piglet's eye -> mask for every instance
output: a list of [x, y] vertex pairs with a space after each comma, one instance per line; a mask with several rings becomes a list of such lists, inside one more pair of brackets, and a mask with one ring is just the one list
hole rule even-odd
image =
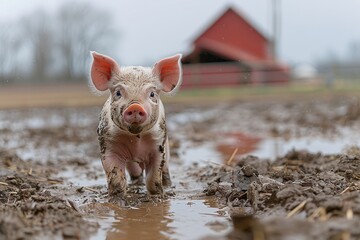
[[117, 92], [116, 90], [116, 95], [117, 97], [121, 97], [121, 93], [119, 89]]
[[155, 95], [154, 91], [153, 93], [152, 91], [150, 94], [150, 97], [154, 97]]

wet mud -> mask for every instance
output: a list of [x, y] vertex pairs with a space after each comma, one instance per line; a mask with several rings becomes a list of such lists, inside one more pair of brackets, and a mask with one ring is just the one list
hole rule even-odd
[[[360, 106], [358, 98], [338, 98], [304, 101], [229, 102], [212, 105], [166, 105], [167, 111], [171, 152], [170, 170], [174, 186], [167, 189], [164, 196], [149, 196], [144, 185], [130, 184], [126, 197], [114, 202], [108, 197], [105, 175], [101, 165], [99, 148], [96, 135], [99, 107], [67, 108], [46, 108], [0, 111], [0, 239], [39, 239], [43, 238], [76, 239], [287, 239], [360, 239], [360, 137]], [[328, 140], [331, 144], [318, 146]]]
[[204, 191], [208, 196], [215, 195], [221, 204], [228, 207], [234, 224], [234, 230], [228, 235], [230, 239], [288, 239], [295, 236], [300, 239], [360, 239], [359, 227], [360, 217], [360, 184], [359, 180], [360, 148], [351, 148], [345, 154], [337, 155], [330, 155], [314, 154], [304, 151], [292, 151], [282, 157], [270, 162], [254, 157], [244, 157], [236, 165], [228, 166], [214, 167], [203, 172], [198, 173], [208, 184]]
[[97, 223], [92, 223], [85, 221], [81, 213], [75, 207], [71, 200], [56, 195], [59, 195], [52, 192], [57, 190], [54, 186], [62, 182], [51, 178], [55, 170], [38, 163], [30, 163], [21, 159], [14, 153], [0, 148], [0, 164], [1, 168], [0, 179], [0, 239], [20, 239], [43, 238], [77, 238], [85, 239], [95, 232], [98, 227]]

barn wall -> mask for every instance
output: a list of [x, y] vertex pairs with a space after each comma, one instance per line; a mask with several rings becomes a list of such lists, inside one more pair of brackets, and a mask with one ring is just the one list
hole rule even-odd
[[238, 86], [248, 84], [259, 84], [282, 83], [287, 83], [289, 80], [289, 74], [287, 70], [275, 67], [264, 69], [251, 69], [235, 62], [229, 63], [214, 63], [192, 64], [183, 65], [183, 79], [182, 88], [199, 88], [224, 87]]

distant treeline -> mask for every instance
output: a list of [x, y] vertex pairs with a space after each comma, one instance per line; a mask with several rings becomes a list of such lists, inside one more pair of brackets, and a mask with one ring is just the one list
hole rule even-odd
[[102, 52], [107, 52], [114, 49], [108, 46], [116, 46], [118, 35], [118, 31], [114, 27], [109, 13], [96, 9], [89, 4], [69, 2], [59, 8], [55, 13], [50, 14], [42, 10], [36, 11], [13, 22], [0, 23], [0, 82], [29, 82], [33, 81], [42, 82], [69, 81], [77, 81], [86, 77], [88, 73], [87, 65], [90, 59], [89, 51], [94, 50]]

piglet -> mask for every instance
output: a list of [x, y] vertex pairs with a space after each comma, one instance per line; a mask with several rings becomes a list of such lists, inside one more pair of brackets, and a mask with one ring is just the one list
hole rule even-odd
[[131, 66], [127, 67], [120, 67], [113, 58], [95, 52], [91, 52], [93, 59], [91, 70], [91, 80], [95, 88], [100, 91], [109, 90], [110, 95], [104, 105], [100, 115], [100, 120], [97, 130], [102, 162], [107, 178], [109, 196], [121, 196], [126, 192], [127, 184], [125, 169], [129, 172], [131, 180], [136, 181], [142, 179], [144, 170], [146, 174], [146, 188], [150, 194], [163, 194], [163, 187], [171, 186], [171, 181], [168, 167], [169, 157], [169, 148], [164, 107], [160, 98], [160, 92], [170, 93], [175, 92], [182, 82], [181, 54], [176, 55], [160, 60], [152, 67]]

